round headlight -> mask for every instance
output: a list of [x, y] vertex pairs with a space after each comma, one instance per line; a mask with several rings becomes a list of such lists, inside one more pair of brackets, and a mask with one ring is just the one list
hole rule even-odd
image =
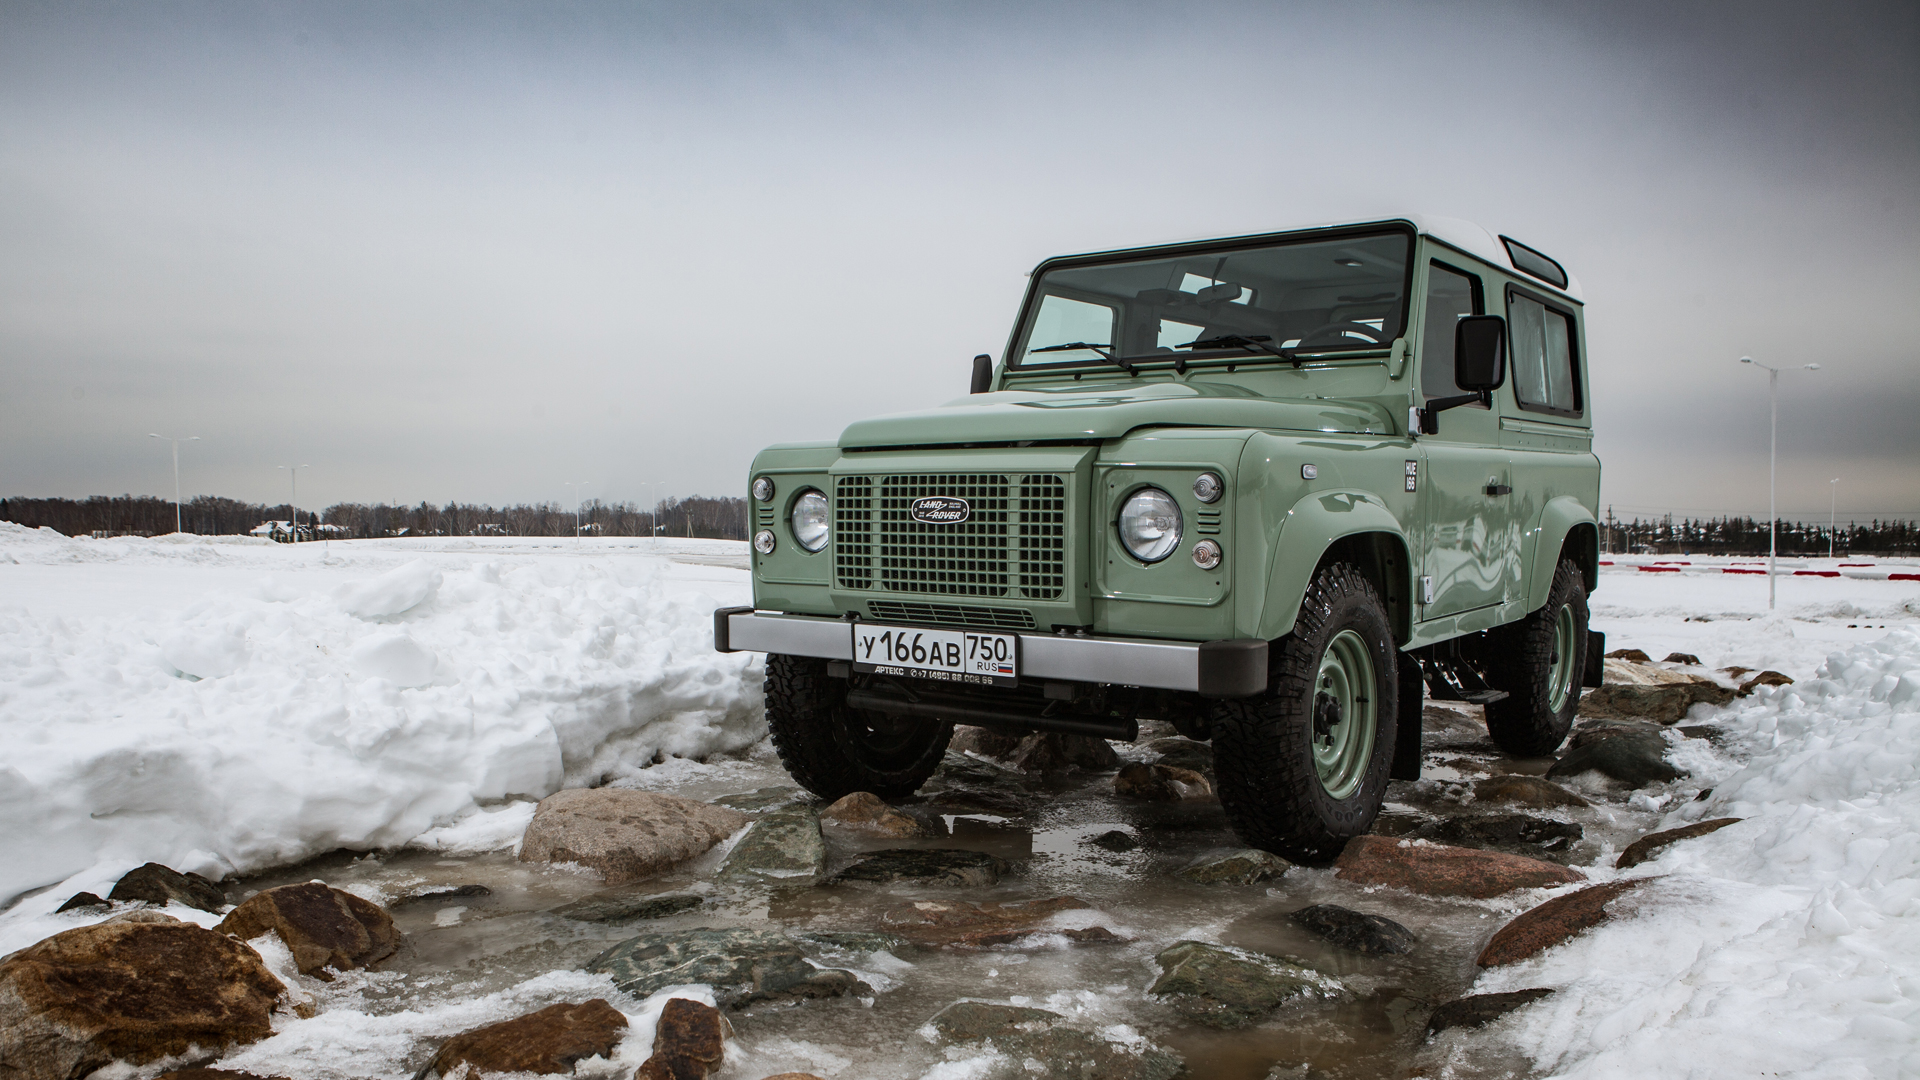
[[796, 540], [807, 552], [817, 552], [827, 544], [830, 533], [830, 509], [827, 498], [820, 491], [807, 491], [799, 496], [794, 502], [791, 514], [791, 529]]
[[769, 555], [774, 551], [776, 544], [776, 539], [772, 530], [761, 530], [753, 537], [753, 548], [762, 555]]
[[1204, 570], [1212, 570], [1219, 566], [1223, 557], [1223, 553], [1220, 543], [1210, 539], [1206, 539], [1197, 543], [1192, 550], [1192, 559], [1196, 566]]
[[1212, 503], [1220, 497], [1224, 490], [1223, 480], [1216, 474], [1208, 472], [1197, 477], [1193, 483], [1192, 489], [1196, 498], [1203, 503]]
[[754, 499], [763, 502], [771, 501], [775, 493], [775, 486], [769, 477], [761, 476], [752, 481], [751, 490]]
[[1128, 497], [1120, 512], [1117, 523], [1121, 542], [1133, 556], [1147, 563], [1157, 562], [1172, 553], [1178, 546], [1182, 535], [1182, 518], [1177, 503], [1170, 495], [1158, 488], [1141, 488]]

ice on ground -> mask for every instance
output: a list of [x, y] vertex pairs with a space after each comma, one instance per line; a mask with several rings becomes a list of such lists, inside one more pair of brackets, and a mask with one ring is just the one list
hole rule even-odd
[[1658, 878], [1614, 904], [1627, 915], [1511, 969], [1498, 969], [1474, 987], [1480, 993], [1547, 985], [1560, 991], [1520, 1014], [1506, 1036], [1549, 1073], [1571, 1077], [1690, 1075], [1890, 1077], [1920, 1074], [1920, 751], [1920, 630], [1908, 626], [1829, 657], [1810, 681], [1761, 691], [1718, 721], [1740, 733], [1734, 751], [1746, 764], [1720, 760], [1718, 774], [1696, 772], [1715, 794], [1669, 813], [1662, 828], [1720, 816], [1745, 820], [1708, 836], [1678, 843], [1627, 876]]
[[[698, 757], [744, 750], [764, 735], [758, 654], [719, 655], [711, 650], [711, 611], [723, 602], [681, 573], [739, 603], [745, 574], [648, 558], [537, 557], [497, 548], [403, 560], [389, 549], [331, 545], [350, 557], [318, 564], [320, 548], [76, 540], [0, 522], [0, 569], [0, 823], [0, 908], [33, 890], [61, 885], [24, 902], [29, 917], [81, 888], [103, 893], [124, 870], [150, 860], [215, 877], [291, 863], [332, 849], [496, 842], [510, 819], [479, 811], [625, 775], [657, 758]], [[109, 573], [141, 579], [191, 574], [210, 585], [189, 602], [115, 611], [96, 598], [69, 605], [66, 590]], [[285, 571], [262, 584], [261, 569]]]

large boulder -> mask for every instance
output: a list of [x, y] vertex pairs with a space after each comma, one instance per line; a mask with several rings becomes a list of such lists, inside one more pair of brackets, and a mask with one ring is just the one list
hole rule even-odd
[[1703, 836], [1740, 822], [1741, 818], [1720, 818], [1708, 820], [1685, 826], [1653, 833], [1636, 840], [1625, 849], [1616, 861], [1616, 869], [1630, 868], [1657, 857], [1659, 852], [1667, 846], [1678, 841]]
[[1645, 718], [1666, 725], [1674, 724], [1685, 718], [1693, 705], [1703, 703], [1718, 706], [1729, 704], [1736, 695], [1734, 690], [1705, 679], [1692, 679], [1685, 682], [1662, 684], [1608, 684], [1587, 691], [1580, 701], [1578, 712], [1580, 716], [1600, 718]]
[[729, 853], [718, 875], [721, 880], [737, 884], [810, 886], [818, 882], [825, 873], [826, 850], [818, 815], [811, 807], [795, 806], [769, 812], [754, 822]]
[[1688, 774], [1665, 760], [1668, 744], [1662, 732], [1647, 725], [1611, 724], [1589, 728], [1577, 734], [1572, 748], [1548, 770], [1547, 777], [1555, 778], [1597, 771], [1618, 782], [1636, 787], [1683, 778]]
[[928, 1023], [943, 1041], [960, 1043], [988, 1041], [1005, 1056], [982, 1080], [1022, 1080], [1033, 1075], [1090, 1080], [1170, 1080], [1181, 1072], [1183, 1060], [1170, 1050], [1137, 1041], [1113, 1042], [1095, 1034], [1066, 1025], [1061, 1014], [1033, 1008], [965, 1001], [947, 1006]]
[[983, 887], [996, 884], [1009, 867], [1005, 861], [985, 853], [961, 849], [883, 849], [868, 854], [832, 878], [835, 883], [855, 882], [876, 883], [908, 882], [958, 887]]
[[1199, 884], [1217, 884], [1248, 885], [1276, 879], [1284, 875], [1291, 865], [1286, 859], [1268, 852], [1250, 848], [1201, 856], [1187, 866], [1175, 872], [1177, 877]]
[[1424, 824], [1411, 834], [1417, 838], [1457, 844], [1531, 848], [1560, 851], [1583, 837], [1583, 828], [1577, 824], [1519, 814], [1493, 814], [1449, 818]]
[[861, 985], [848, 971], [816, 968], [805, 959], [798, 944], [783, 932], [740, 928], [688, 930], [641, 935], [615, 944], [590, 962], [585, 970], [609, 974], [620, 991], [641, 998], [666, 987], [687, 984], [709, 984], [722, 1006], [737, 1006], [763, 999], [788, 1000], [840, 996]]
[[[891, 932], [912, 943], [928, 947], [984, 947], [1008, 944], [1043, 931], [1042, 922], [1060, 911], [1089, 909], [1093, 906], [1075, 897], [1057, 897], [1049, 899], [1007, 903], [993, 902], [974, 904], [961, 901], [921, 901], [896, 907], [882, 914]], [[1085, 943], [1118, 941], [1112, 933], [1100, 927], [1057, 931], [1072, 940]]]
[[1554, 898], [1516, 917], [1495, 933], [1476, 961], [1480, 967], [1500, 966], [1523, 960], [1607, 919], [1606, 905], [1621, 894], [1650, 879], [1631, 879], [1596, 885]]
[[1371, 956], [1404, 954], [1412, 951], [1418, 939], [1405, 927], [1383, 916], [1360, 912], [1330, 904], [1319, 904], [1294, 911], [1289, 917], [1291, 921], [1317, 936], [1336, 945]]
[[566, 789], [540, 801], [523, 837], [520, 861], [576, 864], [598, 872], [610, 884], [624, 884], [656, 874], [703, 853], [752, 821], [739, 811], [661, 793], [612, 788]]
[[327, 969], [344, 970], [370, 966], [396, 953], [402, 938], [389, 915], [376, 905], [357, 896], [315, 881], [268, 889], [247, 899], [224, 918], [215, 929], [247, 941], [272, 931], [288, 946], [301, 973], [330, 980]]
[[615, 1046], [627, 1035], [628, 1018], [602, 998], [579, 1003], [559, 1003], [513, 1019], [490, 1024], [455, 1035], [442, 1046], [414, 1080], [451, 1076], [464, 1064], [469, 1080], [493, 1073], [570, 1074], [579, 1060], [596, 1056], [611, 1058]]
[[715, 1008], [702, 1002], [684, 998], [672, 998], [667, 1001], [657, 1025], [653, 1052], [636, 1073], [634, 1080], [703, 1080], [720, 1067], [724, 1054], [724, 1043], [731, 1033], [731, 1028], [724, 1016]]
[[1183, 737], [1168, 737], [1151, 741], [1145, 748], [1158, 754], [1150, 763], [1190, 770], [1211, 778], [1214, 772], [1214, 756], [1210, 744], [1187, 739]]
[[219, 885], [198, 874], [179, 872], [160, 864], [149, 862], [124, 875], [115, 885], [106, 899], [113, 902], [142, 901], [158, 905], [175, 902], [210, 913], [217, 913], [226, 906], [226, 897]]
[[1163, 972], [1148, 990], [1151, 995], [1163, 997], [1187, 1018], [1214, 1027], [1231, 1029], [1257, 1022], [1285, 1002], [1299, 998], [1331, 995], [1341, 990], [1340, 984], [1319, 972], [1270, 957], [1195, 941], [1180, 941], [1154, 957]]
[[119, 1059], [137, 1065], [186, 1054], [191, 1047], [208, 1054], [269, 1036], [271, 1011], [286, 989], [252, 949], [228, 936], [151, 912], [138, 918], [123, 918], [65, 931], [6, 957], [0, 964], [0, 1075], [9, 1080], [65, 1080], [82, 1077]]
[[1490, 777], [1473, 783], [1474, 798], [1478, 802], [1506, 802], [1541, 809], [1586, 807], [1592, 805], [1587, 799], [1561, 786], [1534, 776], [1513, 774]]
[[1450, 1028], [1476, 1028], [1553, 993], [1550, 988], [1531, 988], [1514, 991], [1470, 996], [1442, 1004], [1430, 1015], [1425, 1033], [1430, 1037]]
[[1205, 776], [1192, 770], [1159, 764], [1131, 763], [1122, 767], [1114, 778], [1113, 787], [1116, 795], [1145, 801], [1174, 802], [1192, 798], [1202, 798], [1213, 794], [1212, 786]]
[[613, 892], [593, 895], [552, 910], [552, 914], [580, 922], [614, 922], [662, 918], [699, 908], [706, 902], [702, 896], [690, 894], [638, 894]]
[[852, 831], [868, 835], [897, 839], [929, 838], [939, 834], [930, 823], [892, 807], [871, 792], [852, 792], [820, 811], [820, 820]]
[[1362, 885], [1387, 885], [1435, 896], [1461, 896], [1486, 899], [1518, 889], [1541, 887], [1585, 881], [1584, 874], [1560, 865], [1511, 854], [1369, 835], [1352, 838], [1335, 863], [1337, 878]]

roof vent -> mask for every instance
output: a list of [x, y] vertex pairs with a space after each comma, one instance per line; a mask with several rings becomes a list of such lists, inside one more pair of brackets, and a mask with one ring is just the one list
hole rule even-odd
[[1568, 286], [1569, 280], [1565, 270], [1559, 263], [1534, 249], [1503, 235], [1499, 238], [1505, 246], [1516, 269], [1563, 289]]

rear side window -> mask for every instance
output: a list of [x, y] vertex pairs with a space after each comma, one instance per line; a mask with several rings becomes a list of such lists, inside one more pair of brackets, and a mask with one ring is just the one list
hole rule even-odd
[[1421, 391], [1428, 398], [1453, 396], [1464, 392], [1454, 382], [1454, 358], [1456, 325], [1461, 318], [1482, 313], [1481, 285], [1478, 278], [1435, 262], [1429, 269], [1421, 342]]
[[1540, 252], [1502, 235], [1501, 240], [1507, 249], [1512, 263], [1517, 269], [1563, 289], [1568, 286], [1569, 278], [1561, 264]]
[[1523, 409], [1572, 416], [1581, 414], [1574, 346], [1573, 320], [1570, 314], [1515, 291], [1508, 294], [1508, 341], [1509, 363], [1517, 400]]

